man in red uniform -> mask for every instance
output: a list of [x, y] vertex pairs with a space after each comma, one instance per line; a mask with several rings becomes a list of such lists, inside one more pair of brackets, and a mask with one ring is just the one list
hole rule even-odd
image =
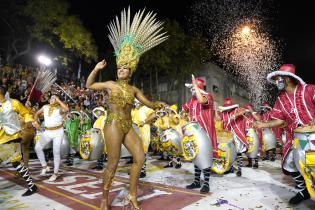
[[223, 128], [233, 133], [234, 142], [236, 147], [237, 157], [237, 170], [236, 174], [237, 176], [241, 176], [242, 174], [241, 170], [243, 158], [242, 157], [242, 153], [245, 153], [248, 149], [248, 144], [246, 140], [245, 121], [244, 117], [243, 116], [246, 111], [244, 108], [239, 108], [239, 104], [233, 104], [232, 98], [225, 98], [223, 107], [221, 106], [218, 107], [220, 112], [219, 116], [223, 123]]
[[[206, 132], [212, 142], [213, 151], [215, 158], [217, 155], [217, 142], [215, 129], [214, 122], [214, 114], [215, 114], [213, 105], [213, 101], [212, 96], [208, 93], [204, 91], [205, 87], [205, 81], [199, 78], [195, 79], [192, 75], [192, 80], [193, 84], [185, 84], [186, 87], [190, 88], [192, 92], [192, 96], [182, 107], [183, 110], [189, 114], [189, 120], [197, 122]], [[209, 193], [209, 188], [210, 168], [200, 169], [195, 165], [195, 178], [194, 182], [185, 188], [190, 189], [201, 188], [200, 181], [201, 170], [203, 170], [205, 181], [200, 191], [202, 193]]]
[[[304, 128], [312, 129], [312, 125], [314, 124], [315, 112], [315, 86], [307, 84], [299, 77], [295, 73], [295, 66], [291, 64], [285, 64], [280, 67], [280, 69], [269, 74], [268, 73], [267, 80], [276, 85], [279, 90], [281, 91], [278, 97], [271, 113], [270, 114], [272, 120], [264, 123], [255, 122], [255, 127], [260, 128], [264, 128], [279, 127], [287, 123], [286, 136], [287, 139], [283, 149], [282, 167], [285, 174], [290, 174], [297, 184], [298, 192], [289, 202], [291, 204], [297, 204], [305, 200], [310, 198], [310, 193], [314, 192], [313, 186], [311, 184], [310, 188], [306, 188], [305, 180], [305, 176], [301, 174], [301, 170], [297, 170], [302, 166], [299, 166], [295, 163], [301, 163], [301, 156], [293, 155], [293, 153], [298, 147], [302, 139], [293, 139], [299, 129], [300, 132]], [[306, 149], [311, 147], [311, 143], [307, 137], [302, 141], [307, 141], [308, 147], [303, 147]], [[315, 133], [312, 131], [308, 131], [309, 134]], [[303, 151], [304, 155], [308, 151]]]

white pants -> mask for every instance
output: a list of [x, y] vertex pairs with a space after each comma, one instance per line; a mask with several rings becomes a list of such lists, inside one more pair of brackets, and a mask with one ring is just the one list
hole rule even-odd
[[64, 137], [64, 132], [63, 128], [61, 128], [57, 130], [46, 130], [41, 136], [36, 143], [35, 148], [36, 153], [39, 159], [41, 164], [43, 167], [47, 166], [43, 150], [44, 146], [52, 141], [53, 141], [53, 146], [54, 166], [54, 173], [58, 173], [59, 168], [61, 160], [60, 152], [61, 148], [61, 144]]

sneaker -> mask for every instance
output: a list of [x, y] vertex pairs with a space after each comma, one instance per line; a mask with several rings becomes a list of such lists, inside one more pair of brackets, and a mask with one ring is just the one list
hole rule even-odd
[[35, 184], [30, 188], [26, 191], [26, 192], [21, 195], [23, 196], [29, 196], [37, 192], [38, 190], [36, 185]]
[[242, 174], [241, 170], [238, 170], [236, 173], [236, 174], [238, 177], [242, 176]]
[[58, 178], [58, 174], [56, 174], [54, 173], [49, 179], [48, 181], [51, 182], [57, 181], [55, 180]]
[[202, 188], [200, 189], [200, 193], [204, 194], [205, 193], [209, 193], [210, 189], [208, 184], [203, 184]]
[[191, 184], [186, 186], [186, 189], [193, 189], [200, 188], [201, 187], [200, 182], [195, 182], [195, 181]]
[[46, 176], [46, 173], [50, 172], [50, 168], [51, 167], [47, 166], [41, 170], [40, 176]]
[[305, 200], [310, 199], [310, 195], [307, 190], [308, 189], [304, 189], [304, 190], [299, 192], [293, 197], [289, 200], [289, 204], [293, 204], [295, 205], [300, 203]]

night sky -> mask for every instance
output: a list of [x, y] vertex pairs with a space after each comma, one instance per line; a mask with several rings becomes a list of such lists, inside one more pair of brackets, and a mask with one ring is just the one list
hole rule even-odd
[[[315, 31], [313, 28], [315, 25], [315, 8], [310, 1], [289, 1], [281, 0], [276, 2], [274, 16], [269, 18], [272, 25], [272, 34], [275, 39], [279, 39], [282, 44], [283, 63], [292, 63], [296, 65], [297, 69], [297, 75], [301, 76], [306, 82], [315, 84], [315, 77], [311, 77], [315, 64]], [[106, 49], [112, 49], [109, 41], [107, 37], [108, 32], [107, 28], [107, 24], [124, 8], [131, 6], [132, 14], [136, 11], [145, 7], [158, 13], [158, 18], [162, 19], [166, 18], [175, 19], [180, 22], [183, 28], [189, 27], [186, 21], [189, 17], [191, 5], [193, 1], [172, 1], [173, 7], [169, 4], [171, 1], [159, 0], [149, 0], [133, 1], [123, 0], [105, 1], [101, 4], [108, 4], [108, 6], [101, 6], [98, 1], [84, 1], [70, 0], [71, 6], [71, 12], [79, 15], [84, 24], [93, 34], [100, 52], [100, 58]]]

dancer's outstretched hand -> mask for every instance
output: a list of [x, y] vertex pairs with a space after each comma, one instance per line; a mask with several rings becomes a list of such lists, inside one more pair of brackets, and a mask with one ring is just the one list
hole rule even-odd
[[104, 69], [106, 67], [107, 63], [105, 59], [103, 59], [103, 60], [96, 64], [95, 69], [98, 70]]

